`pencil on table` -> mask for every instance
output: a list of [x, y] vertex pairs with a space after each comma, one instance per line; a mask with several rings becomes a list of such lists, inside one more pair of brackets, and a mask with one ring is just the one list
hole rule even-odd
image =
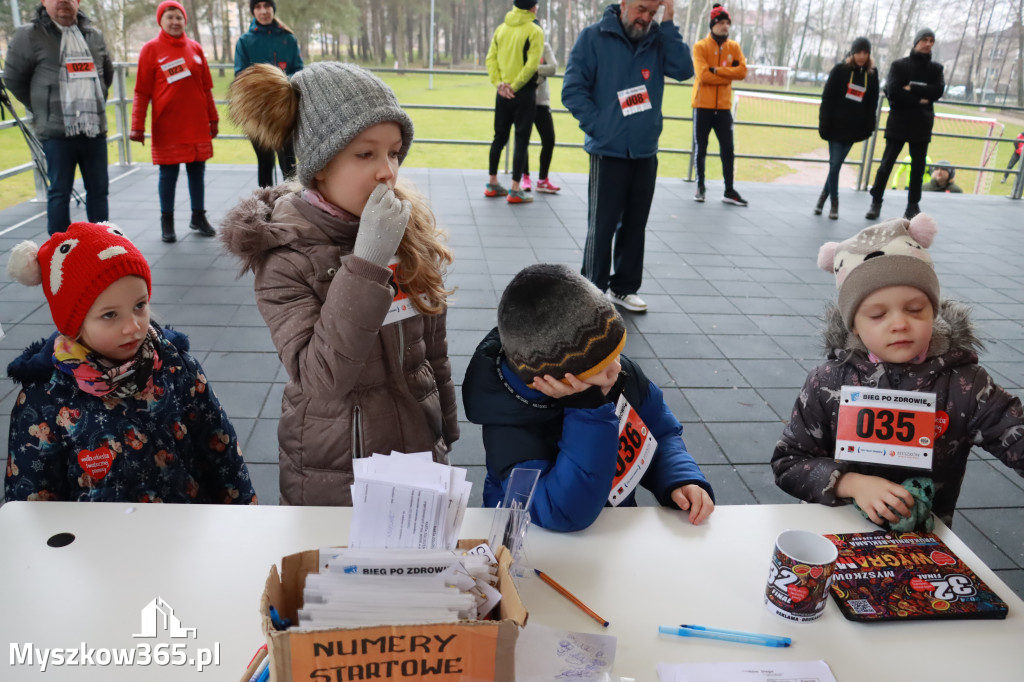
[[604, 627], [609, 627], [609, 622], [600, 616], [571, 593], [565, 588], [539, 569], [535, 569], [537, 576], [570, 601], [592, 618]]

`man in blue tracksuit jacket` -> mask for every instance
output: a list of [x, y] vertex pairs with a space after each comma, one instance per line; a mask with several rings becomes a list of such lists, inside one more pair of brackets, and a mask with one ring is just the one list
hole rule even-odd
[[[537, 264], [517, 273], [503, 294], [498, 311], [498, 326], [483, 339], [469, 364], [463, 384], [463, 400], [468, 420], [482, 425], [487, 467], [483, 504], [493, 507], [503, 500], [510, 475], [517, 467], [541, 471], [529, 510], [532, 522], [552, 531], [576, 531], [590, 526], [605, 506], [636, 506], [635, 491], [638, 484], [651, 491], [662, 505], [687, 511], [691, 522], [700, 523], [714, 510], [713, 490], [681, 439], [682, 427], [664, 401], [662, 391], [644, 375], [639, 365], [621, 354], [627, 332], [613, 305], [591, 283], [564, 265]], [[652, 436], [657, 443], [643, 443]]]
[[[694, 76], [691, 54], [673, 20], [673, 3], [660, 0], [623, 0], [607, 7], [600, 21], [582, 30], [571, 52], [566, 68], [561, 99], [585, 132], [585, 149], [591, 156], [588, 211], [588, 232], [581, 273], [603, 291], [609, 290], [609, 298], [620, 307], [637, 312], [646, 311], [647, 305], [637, 294], [642, 282], [645, 229], [655, 188], [658, 142], [662, 128], [662, 105], [665, 76], [682, 81]], [[666, 10], [660, 25], [652, 20], [661, 6]], [[611, 274], [613, 236], [615, 273]]]

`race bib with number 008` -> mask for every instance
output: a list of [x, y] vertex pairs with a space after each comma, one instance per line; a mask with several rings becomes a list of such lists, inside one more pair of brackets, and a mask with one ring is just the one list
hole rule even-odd
[[623, 116], [628, 116], [648, 110], [652, 109], [649, 94], [645, 85], [641, 85], [635, 87], [619, 91], [617, 94]]
[[835, 460], [862, 462], [872, 464], [907, 467], [931, 470], [934, 440], [936, 436], [936, 395], [932, 393], [913, 392], [850, 386], [843, 386], [837, 427]]

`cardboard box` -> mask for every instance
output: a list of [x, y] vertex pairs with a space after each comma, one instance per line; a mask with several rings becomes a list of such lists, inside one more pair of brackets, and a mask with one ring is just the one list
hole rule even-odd
[[[281, 575], [272, 565], [260, 603], [263, 630], [267, 638], [272, 681], [277, 682], [344, 682], [369, 679], [412, 679], [444, 682], [488, 680], [514, 681], [514, 652], [519, 628], [525, 625], [528, 615], [510, 575], [511, 555], [502, 546], [498, 552], [498, 588], [503, 596], [499, 604], [500, 620], [486, 621], [477, 620], [425, 625], [393, 625], [370, 627], [276, 631], [269, 618], [269, 606], [273, 605], [281, 616], [297, 621], [297, 610], [301, 607], [306, 575], [319, 571], [319, 550], [311, 550], [283, 557]], [[461, 540], [458, 547], [468, 549], [486, 541], [480, 540]]]

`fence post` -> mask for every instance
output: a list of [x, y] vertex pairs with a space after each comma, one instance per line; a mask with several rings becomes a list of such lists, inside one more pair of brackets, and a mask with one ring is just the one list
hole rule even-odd
[[116, 83], [115, 93], [117, 100], [115, 107], [115, 119], [118, 135], [119, 164], [132, 165], [130, 146], [130, 141], [128, 137], [128, 130], [130, 126], [127, 110], [126, 95], [126, 81], [125, 77], [126, 65], [118, 63], [115, 67]]
[[862, 174], [860, 183], [858, 185], [858, 190], [863, 190], [868, 188], [868, 184], [870, 180], [874, 152], [879, 129], [883, 98], [880, 93], [876, 107], [875, 118], [876, 123], [875, 128], [869, 143], [865, 145], [866, 153], [861, 166]]
[[1014, 200], [1020, 200], [1022, 196], [1022, 191], [1024, 191], [1024, 163], [1022, 163], [1017, 166], [1013, 188], [1011, 192], [1010, 198]]

